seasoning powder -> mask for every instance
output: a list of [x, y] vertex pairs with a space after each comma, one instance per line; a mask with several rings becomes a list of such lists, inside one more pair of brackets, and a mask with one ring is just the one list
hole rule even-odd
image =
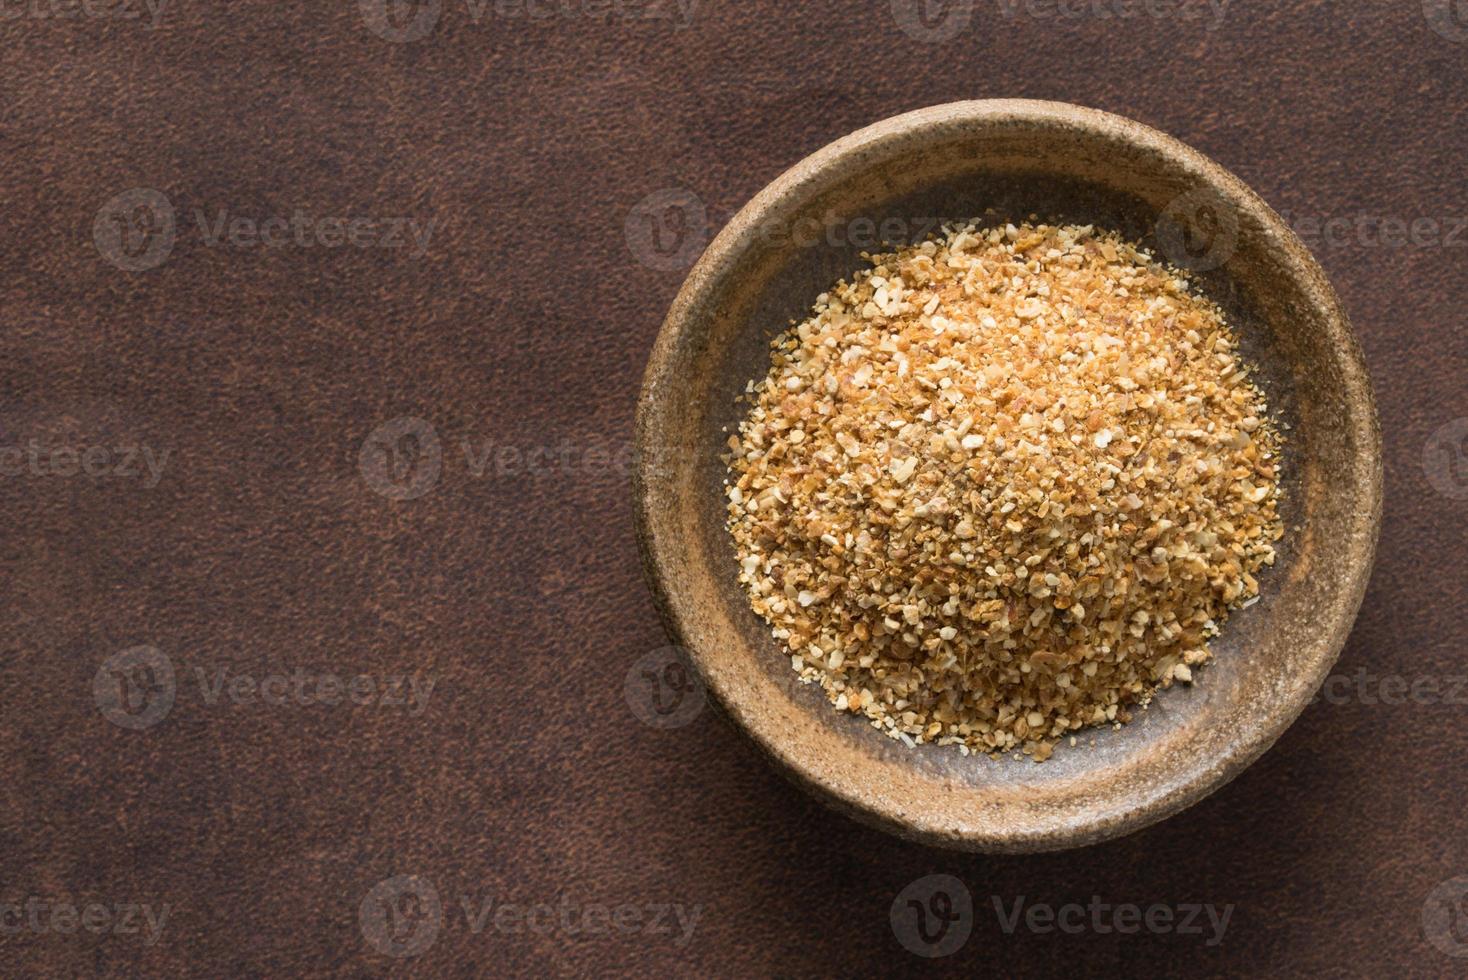
[[868, 258], [872, 266], [817, 298], [813, 315], [775, 339], [768, 377], [748, 389], [749, 412], [729, 443], [728, 524], [738, 550], [741, 583], [804, 680], [820, 684], [837, 710], [863, 713], [875, 727], [907, 743], [957, 744], [962, 752], [1022, 749], [1041, 761], [1057, 741], [1086, 726], [1122, 722], [1159, 687], [1192, 680], [1228, 610], [1258, 596], [1255, 572], [1272, 562], [1281, 528], [1277, 513], [1279, 438], [1222, 311], [1140, 247], [1094, 228], [1029, 225], [986, 228], [946, 226], [943, 238]]

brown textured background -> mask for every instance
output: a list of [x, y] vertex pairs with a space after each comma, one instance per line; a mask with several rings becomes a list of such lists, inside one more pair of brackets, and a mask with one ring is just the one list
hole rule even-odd
[[[169, 455], [161, 480], [0, 475], [0, 899], [170, 905], [163, 937], [0, 934], [5, 973], [285, 975], [867, 975], [936, 969], [956, 975], [1465, 975], [1468, 967], [1426, 941], [1421, 910], [1435, 885], [1468, 872], [1468, 704], [1317, 703], [1249, 772], [1196, 808], [1134, 837], [1073, 853], [1024, 858], [963, 857], [910, 846], [831, 815], [787, 784], [710, 711], [672, 732], [643, 726], [623, 699], [628, 668], [666, 643], [640, 577], [623, 463], [644, 358], [682, 275], [640, 262], [638, 203], [659, 190], [691, 191], [716, 227], [779, 171], [835, 137], [894, 113], [952, 99], [1017, 95], [1078, 102], [1131, 116], [1184, 139], [1238, 173], [1279, 210], [1314, 217], [1468, 219], [1468, 46], [1432, 29], [1419, 1], [1232, 3], [1222, 22], [1001, 16], [997, 0], [978, 0], [972, 26], [946, 44], [923, 44], [898, 31], [888, 2], [698, 3], [689, 24], [588, 19], [577, 5], [538, 21], [448, 0], [432, 35], [401, 45], [369, 32], [356, 4], [174, 1], [158, 21], [41, 18], [10, 0], [0, 16], [0, 447], [145, 444]], [[1388, 500], [1377, 570], [1338, 675], [1465, 676], [1468, 472], [1443, 470], [1449, 495], [1434, 490], [1422, 463], [1432, 434], [1468, 413], [1468, 229], [1450, 246], [1316, 245], [1359, 332], [1379, 392]], [[990, 901], [1087, 902], [1235, 904], [1223, 943], [1173, 935], [1003, 935]], [[438, 222], [426, 255], [377, 249], [208, 247], [194, 215], [400, 217]], [[703, 915], [686, 947], [667, 936], [473, 933], [460, 898], [518, 903], [701, 905]], [[207, 703], [194, 670], [260, 676], [283, 671], [434, 677], [428, 709]], [[936, 871], [963, 879], [978, 911], [968, 946], [941, 962], [915, 959], [893, 937], [887, 910], [904, 885]], [[431, 879], [445, 904], [438, 941], [416, 959], [381, 956], [364, 939], [357, 908], [376, 882], [403, 873]], [[112, 726], [93, 702], [92, 678], [107, 657], [138, 644], [161, 649], [179, 672], [173, 710], [143, 732]], [[132, 274], [105, 262], [92, 238], [99, 207], [138, 186], [160, 190], [178, 211], [177, 243], [160, 267]], [[396, 502], [371, 491], [357, 465], [364, 438], [403, 415], [431, 421], [443, 448], [442, 477], [423, 498]], [[461, 450], [464, 438], [544, 458], [475, 478]]]

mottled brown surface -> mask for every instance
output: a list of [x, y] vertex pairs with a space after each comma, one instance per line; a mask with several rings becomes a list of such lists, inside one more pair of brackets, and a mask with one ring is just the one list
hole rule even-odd
[[[472, 16], [455, 0], [424, 39], [396, 45], [367, 30], [356, 4], [186, 3], [165, 8], [155, 31], [134, 20], [32, 18], [0, 19], [1, 447], [147, 446], [169, 456], [160, 476], [0, 476], [0, 583], [8, 616], [0, 675], [0, 901], [170, 905], [162, 936], [0, 933], [7, 974], [431, 975], [750, 974], [1003, 973], [1462, 975], [1468, 960], [1447, 957], [1424, 934], [1423, 906], [1436, 885], [1468, 872], [1465, 704], [1379, 704], [1380, 678], [1429, 679], [1447, 698], [1468, 671], [1463, 610], [1468, 472], [1425, 450], [1466, 415], [1468, 239], [1463, 160], [1468, 152], [1468, 39], [1419, 3], [1233, 5], [1215, 31], [1203, 21], [1006, 16], [982, 0], [968, 29], [943, 45], [917, 43], [895, 28], [888, 3], [698, 4], [690, 24]], [[1314, 246], [1350, 313], [1374, 375], [1386, 444], [1387, 502], [1377, 572], [1336, 674], [1344, 680], [1238, 780], [1177, 818], [1112, 844], [1040, 858], [963, 857], [915, 847], [833, 816], [787, 783], [709, 712], [670, 732], [641, 724], [622, 695], [629, 667], [665, 642], [638, 567], [624, 461], [645, 354], [682, 275], [638, 263], [625, 229], [629, 212], [659, 189], [691, 190], [716, 226], [788, 164], [858, 126], [923, 104], [999, 95], [1063, 99], [1113, 110], [1177, 135], [1241, 175], [1277, 209], [1304, 218], [1436, 219], [1438, 244], [1395, 247], [1351, 234]], [[421, 258], [404, 249], [209, 247], [194, 217], [196, 214], [412, 217], [437, 229]], [[991, 900], [1061, 903], [1233, 903], [1226, 936], [1003, 933]], [[194, 671], [432, 676], [428, 709], [207, 702]], [[473, 930], [460, 905], [522, 904], [701, 906], [693, 936]], [[973, 937], [949, 960], [922, 962], [898, 945], [887, 912], [900, 889], [936, 871], [959, 877], [975, 897]], [[178, 240], [161, 266], [133, 274], [105, 261], [93, 239], [99, 207], [138, 186], [162, 191], [178, 213]], [[396, 502], [373, 491], [358, 465], [364, 439], [403, 415], [432, 421], [443, 449], [442, 476], [424, 497]], [[144, 731], [107, 722], [92, 693], [99, 664], [139, 644], [162, 650], [178, 672], [173, 710]], [[412, 959], [381, 955], [365, 937], [359, 906], [379, 881], [411, 873], [433, 882], [444, 906], [436, 942]], [[470, 473], [464, 438], [514, 449], [497, 477]]]

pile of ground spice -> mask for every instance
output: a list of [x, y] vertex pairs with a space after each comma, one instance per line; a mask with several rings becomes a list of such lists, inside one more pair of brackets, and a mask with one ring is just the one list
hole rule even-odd
[[1272, 562], [1282, 528], [1277, 514], [1279, 437], [1221, 310], [1194, 291], [1184, 274], [1159, 263], [1140, 247], [1091, 227], [968, 225], [895, 253], [865, 256], [873, 265], [818, 298], [812, 316], [775, 339], [769, 375], [747, 390], [748, 414], [729, 442], [728, 525], [738, 548], [741, 583], [804, 680], [820, 683], [837, 709], [861, 713], [892, 737], [993, 753], [1019, 747], [1043, 761], [1058, 740], [1090, 725], [1121, 724], [1160, 687], [1191, 681], [1229, 609], [1257, 597], [1256, 571]]

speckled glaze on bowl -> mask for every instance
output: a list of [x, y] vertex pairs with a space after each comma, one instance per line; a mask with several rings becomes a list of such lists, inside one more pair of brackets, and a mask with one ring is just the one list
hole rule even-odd
[[[634, 486], [644, 567], [669, 630], [683, 647], [715, 700], [770, 758], [810, 791], [858, 819], [924, 843], [967, 850], [1013, 852], [1060, 849], [1117, 837], [1176, 813], [1232, 779], [1279, 737], [1322, 683], [1346, 639], [1368, 580], [1381, 514], [1380, 436], [1369, 381], [1349, 324], [1320, 268], [1280, 218], [1239, 180], [1188, 146], [1125, 118], [1065, 104], [999, 99], [942, 105], [886, 120], [833, 143], [794, 166], [753, 199], [714, 240], [692, 271], [667, 316], [648, 365], [639, 408]], [[906, 747], [826, 703], [817, 687], [799, 684], [781, 647], [746, 603], [724, 519], [722, 446], [740, 417], [739, 392], [766, 373], [769, 341], [833, 282], [859, 268], [875, 227], [890, 240], [923, 238], [939, 219], [982, 217], [1038, 218], [1113, 227], [1198, 272], [1197, 283], [1230, 313], [1275, 412], [1289, 428], [1283, 467], [1287, 532], [1277, 563], [1261, 577], [1261, 601], [1231, 617], [1196, 685], [1164, 691], [1127, 726], [1088, 730], [1040, 766], [1022, 757], [963, 756], [954, 747]]]

